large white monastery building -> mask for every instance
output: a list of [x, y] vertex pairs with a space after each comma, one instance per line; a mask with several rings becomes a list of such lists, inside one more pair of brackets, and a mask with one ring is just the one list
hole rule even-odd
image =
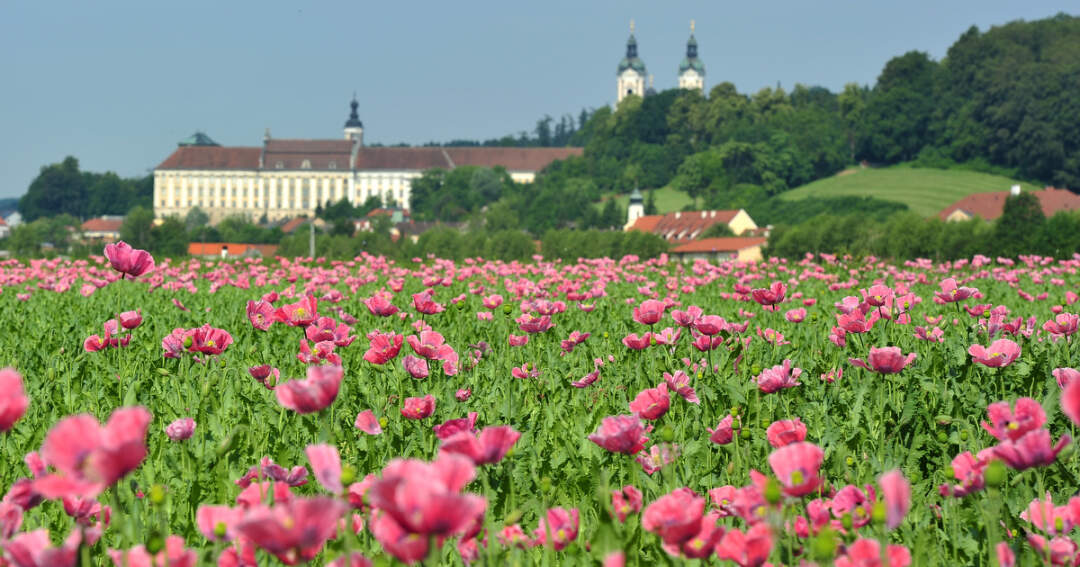
[[[617, 104], [630, 95], [641, 97], [652, 94], [652, 76], [648, 75], [644, 61], [639, 57], [637, 41], [634, 34], [634, 21], [630, 22], [630, 35], [627, 41], [625, 57], [621, 60], [617, 68]], [[695, 24], [691, 20], [690, 29], [690, 35], [686, 48], [686, 55], [680, 64], [678, 74], [678, 87], [684, 89], [698, 90], [704, 94], [705, 66], [698, 56], [698, 45], [694, 33]], [[649, 84], [647, 89], [646, 84], [647, 76]]]
[[313, 140], [272, 138], [268, 130], [260, 147], [222, 147], [203, 134], [198, 134], [179, 143], [179, 147], [154, 170], [154, 209], [156, 217], [183, 216], [196, 206], [209, 215], [212, 223], [233, 215], [270, 220], [312, 215], [318, 205], [346, 199], [360, 206], [371, 196], [378, 197], [384, 205], [409, 208], [411, 182], [426, 170], [434, 168], [451, 169], [462, 166], [504, 167], [516, 182], [532, 182], [538, 172], [553, 161], [582, 153], [582, 148], [451, 147], [364, 147], [363, 142], [363, 125], [358, 116], [357, 102], [353, 99], [342, 139]]

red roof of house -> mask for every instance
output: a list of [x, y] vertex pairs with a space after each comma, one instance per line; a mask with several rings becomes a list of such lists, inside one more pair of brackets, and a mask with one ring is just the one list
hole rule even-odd
[[98, 217], [88, 220], [82, 223], [81, 227], [84, 232], [119, 232], [120, 229], [123, 223], [123, 219], [107, 219]]
[[205, 243], [193, 242], [189, 244], [188, 254], [194, 256], [220, 256], [223, 249], [227, 250], [228, 256], [240, 256], [252, 250], [258, 251], [264, 257], [271, 257], [275, 255], [278, 247], [278, 245], [234, 243]]
[[672, 253], [691, 253], [714, 252], [736, 252], [748, 248], [765, 244], [768, 239], [761, 237], [720, 237], [718, 238], [709, 238], [688, 242], [675, 248], [670, 251]]
[[165, 161], [158, 165], [156, 169], [257, 169], [259, 164], [259, 157], [262, 151], [262, 147], [227, 147], [205, 146], [186, 146], [177, 148]]
[[307, 222], [309, 222], [309, 219], [305, 217], [298, 217], [290, 220], [283, 225], [282, 225], [281, 229], [283, 233], [288, 234], [292, 233], [302, 225]]
[[539, 171], [554, 161], [583, 155], [583, 148], [526, 148], [504, 147], [449, 147], [444, 149], [455, 166], [469, 165], [487, 167], [501, 166], [510, 171]]
[[[938, 217], [945, 221], [954, 211], [961, 210], [973, 217], [977, 216], [987, 220], [994, 220], [1002, 215], [1005, 202], [1010, 193], [1009, 191], [1000, 191], [968, 195], [942, 210]], [[1060, 211], [1080, 209], [1080, 196], [1067, 190], [1048, 187], [1040, 191], [1031, 192], [1039, 199], [1044, 214], [1048, 217]]]
[[654, 232], [657, 225], [663, 217], [663, 215], [645, 215], [636, 219], [634, 224], [627, 230], [634, 230], [646, 232]]
[[716, 224], [728, 224], [740, 212], [737, 210], [712, 210], [708, 211], [694, 211], [669, 213], [660, 217], [654, 221], [654, 217], [640, 217], [631, 229], [640, 230], [645, 230], [659, 235], [671, 242], [683, 242], [693, 240], [710, 227]]

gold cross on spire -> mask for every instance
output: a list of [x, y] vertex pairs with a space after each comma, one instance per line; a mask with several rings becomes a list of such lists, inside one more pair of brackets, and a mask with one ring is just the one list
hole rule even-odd
[[632, 18], [630, 21], [630, 33], [633, 34], [635, 30], [635, 26], [634, 21]]
[[695, 29], [695, 21], [693, 20], [691, 20], [690, 24], [690, 28], [691, 34], [693, 34]]

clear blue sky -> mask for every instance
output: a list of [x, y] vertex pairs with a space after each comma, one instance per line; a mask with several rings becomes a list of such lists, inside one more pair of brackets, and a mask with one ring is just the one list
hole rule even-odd
[[939, 60], [959, 34], [974, 24], [983, 30], [1017, 19], [1036, 20], [1077, 6], [1067, 2], [987, 0], [777, 2], [609, 0], [411, 2], [189, 1], [181, 2], [2, 2], [0, 15], [0, 197], [21, 195], [42, 165], [75, 155], [85, 171], [113, 170], [124, 176], [144, 175], [171, 153], [179, 140], [201, 129], [223, 145], [259, 146], [265, 127], [277, 138], [339, 138], [353, 91], [357, 92], [367, 142], [419, 144], [429, 140], [484, 139], [531, 129], [543, 114], [560, 115], [613, 102], [615, 94], [615, 68], [623, 53], [630, 19], [636, 20], [640, 53], [659, 89], [674, 87], [691, 19], [696, 20], [700, 54], [707, 67], [707, 86], [730, 80], [743, 93], [769, 86], [820, 85], [836, 91], [848, 82], [872, 85], [888, 58], [919, 49]]

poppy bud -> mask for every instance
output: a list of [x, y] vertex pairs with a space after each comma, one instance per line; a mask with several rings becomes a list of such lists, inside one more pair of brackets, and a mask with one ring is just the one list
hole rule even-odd
[[1006, 468], [1003, 462], [997, 459], [993, 459], [987, 466], [984, 472], [984, 477], [985, 483], [988, 487], [995, 488], [999, 487], [1005, 482], [1006, 472]]
[[880, 525], [884, 523], [886, 519], [886, 510], [884, 502], [878, 501], [873, 504], [871, 511], [871, 519], [876, 525]]
[[184, 348], [190, 348], [192, 344], [193, 340], [191, 336], [190, 335], [184, 337], [183, 344]]
[[954, 468], [950, 465], [947, 465], [944, 469], [944, 474], [945, 474], [947, 478], [955, 478], [955, 472]]
[[668, 442], [672, 442], [674, 439], [674, 432], [673, 428], [669, 425], [665, 425], [660, 433], [663, 441]]
[[161, 484], [156, 484], [151, 487], [149, 497], [151, 503], [156, 505], [164, 502], [166, 493], [164, 488]]
[[520, 519], [522, 515], [521, 511], [517, 509], [513, 509], [507, 514], [504, 519], [504, 524], [508, 526], [517, 523]]
[[224, 538], [227, 532], [227, 527], [225, 523], [218, 521], [214, 526], [214, 534], [216, 538]]
[[503, 313], [507, 315], [509, 315], [512, 313], [512, 309], [511, 305], [507, 303], [503, 305]]
[[760, 374], [762, 368], [758, 365], [756, 364], [751, 367], [751, 373], [757, 375], [755, 374]]
[[341, 482], [345, 485], [349, 485], [354, 481], [356, 476], [356, 470], [352, 465], [346, 464], [342, 467]]
[[772, 505], [776, 504], [780, 502], [782, 498], [782, 490], [779, 482], [771, 478], [767, 480], [764, 492], [765, 501]]
[[381, 427], [387, 427], [388, 421], [386, 417], [380, 417], [378, 421]]
[[738, 416], [740, 412], [740, 410], [739, 406], [733, 406], [729, 411], [732, 416]]
[[170, 374], [169, 370], [165, 368], [160, 368], [156, 369], [157, 373], [162, 376], [169, 376]]
[[849, 456], [847, 456], [845, 461], [847, 466], [853, 466], [855, 461], [854, 461], [853, 457]]
[[767, 419], [763, 419], [760, 424], [762, 428], [766, 428], [766, 429], [770, 426], [772, 422], [771, 421]]
[[964, 430], [960, 432], [959, 436], [962, 441], [966, 441], [967, 440], [969, 435], [968, 434], [967, 430]]
[[749, 429], [742, 429], [740, 433], [740, 437], [745, 440], [746, 440], [750, 439], [751, 435]]
[[156, 531], [151, 534], [146, 543], [145, 548], [150, 554], [155, 555], [164, 548], [164, 540]]
[[540, 488], [542, 492], [546, 493], [550, 491], [552, 486], [552, 482], [550, 477], [546, 476], [541, 478], [540, 483]]
[[605, 331], [603, 334], [603, 335], [605, 339], [609, 338], [609, 333]]
[[937, 434], [937, 441], [940, 443], [947, 443], [948, 441], [948, 435], [943, 431], [939, 431]]
[[827, 562], [834, 557], [836, 548], [836, 543], [834, 534], [831, 528], [825, 526], [814, 539], [812, 543], [812, 551], [814, 559], [821, 562]]
[[458, 310], [463, 310], [466, 306], [465, 302], [463, 301], [456, 303]]
[[734, 418], [732, 422], [732, 428], [736, 430], [742, 429], [741, 428], [741, 422], [738, 418]]

